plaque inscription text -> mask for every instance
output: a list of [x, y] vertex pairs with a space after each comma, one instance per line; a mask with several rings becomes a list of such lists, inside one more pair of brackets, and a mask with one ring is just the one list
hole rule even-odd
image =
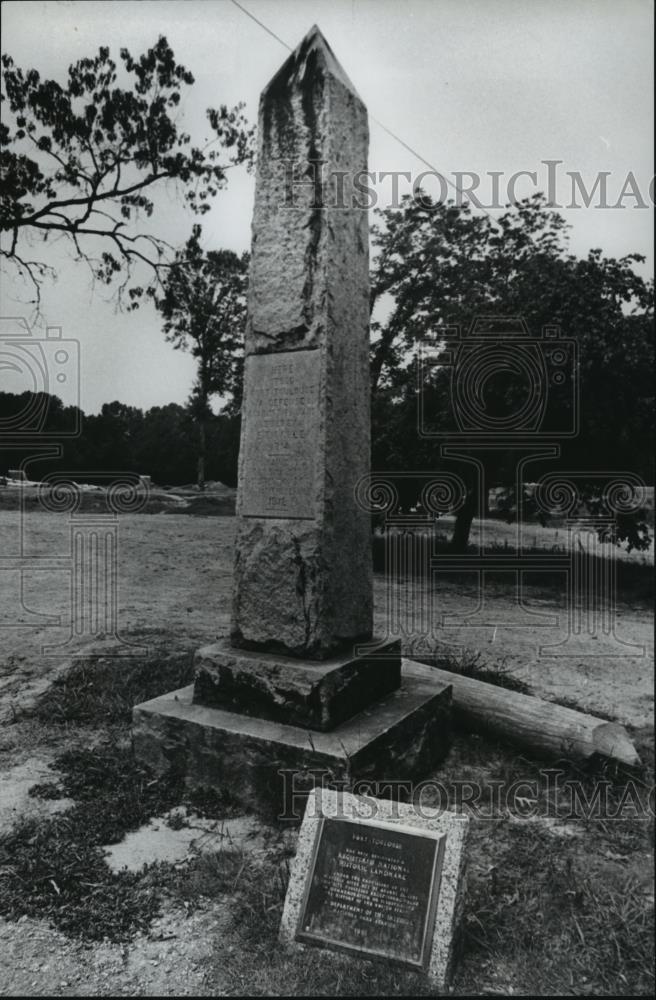
[[310, 519], [315, 517], [315, 482], [319, 443], [319, 397], [320, 353], [317, 349], [252, 356], [246, 357], [244, 378], [246, 407], [241, 480], [241, 516]]
[[425, 968], [429, 958], [440, 879], [444, 836], [425, 831], [405, 829], [393, 824], [327, 818], [322, 820], [317, 837], [313, 866], [310, 871], [296, 936], [298, 941], [369, 955], [379, 955], [413, 968]]

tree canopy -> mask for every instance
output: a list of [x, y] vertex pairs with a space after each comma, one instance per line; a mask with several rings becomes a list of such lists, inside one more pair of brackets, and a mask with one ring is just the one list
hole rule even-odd
[[[372, 275], [372, 306], [376, 309], [372, 326], [372, 356], [374, 469], [435, 470], [443, 464], [438, 447], [453, 425], [455, 364], [437, 363], [428, 375], [418, 367], [418, 346], [429, 341], [438, 345], [458, 325], [463, 336], [477, 317], [522, 317], [538, 345], [544, 327], [555, 326], [577, 346], [560, 385], [548, 384], [549, 411], [545, 420], [576, 427], [576, 433], [559, 438], [556, 424], [552, 438], [561, 444], [557, 467], [591, 474], [600, 471], [632, 471], [653, 483], [652, 440], [653, 282], [644, 281], [635, 268], [644, 258], [634, 253], [616, 260], [593, 248], [583, 260], [568, 252], [566, 222], [539, 194], [509, 207], [496, 223], [487, 216], [473, 215], [468, 207], [434, 202], [427, 195], [404, 199], [398, 209], [381, 210], [373, 234], [376, 253]], [[481, 382], [481, 407], [494, 419], [513, 412], [527, 391], [525, 381], [512, 371], [512, 360]], [[476, 455], [484, 463], [488, 486], [511, 482], [515, 458], [510, 450], [497, 449]], [[418, 433], [419, 397], [433, 429], [428, 438]], [[458, 514], [466, 538], [474, 507], [470, 503]], [[634, 523], [627, 536], [631, 544], [642, 545], [646, 533]], [[472, 465], [458, 467], [469, 486], [473, 504]], [[573, 412], [578, 394], [581, 413]]]
[[147, 283], [154, 287], [172, 250], [150, 220], [155, 209], [154, 191], [174, 181], [184, 202], [196, 215], [208, 211], [210, 199], [225, 185], [229, 167], [252, 160], [252, 131], [242, 113], [242, 105], [206, 110], [211, 137], [196, 145], [179, 125], [181, 98], [194, 81], [193, 75], [177, 61], [165, 37], [160, 37], [156, 45], [136, 58], [121, 48], [119, 65], [110, 57], [109, 48], [102, 47], [95, 57], [82, 59], [69, 67], [66, 84], [42, 79], [36, 69], [22, 71], [7, 54], [2, 57], [3, 122], [0, 128], [0, 160], [4, 187], [0, 200], [1, 256], [32, 284], [37, 309], [40, 301], [40, 284], [53, 266], [30, 253], [36, 238], [48, 241], [60, 236], [71, 243], [77, 260], [87, 263], [94, 278], [108, 284], [118, 277], [118, 301], [134, 307], [145, 289], [135, 279], [140, 265], [148, 267]]
[[[189, 408], [173, 402], [145, 410], [116, 401], [105, 403], [98, 414], [85, 414], [77, 408], [66, 406], [54, 395], [27, 392], [16, 394], [0, 392], [0, 423], [8, 424], [16, 415], [30, 410], [36, 414], [33, 431], [23, 446], [3, 447], [4, 441], [0, 439], [0, 475], [33, 459], [34, 467], [28, 466], [28, 475], [43, 477], [51, 473], [66, 473], [81, 482], [107, 482], [107, 473], [117, 476], [124, 472], [150, 475], [155, 483], [162, 485], [186, 485], [196, 479], [197, 427]], [[239, 441], [239, 417], [234, 415], [208, 413], [206, 422], [207, 452], [206, 476], [236, 487]], [[61, 435], [63, 454], [57, 454], [51, 444]], [[79, 433], [71, 437], [71, 426], [79, 427]]]
[[198, 484], [202, 489], [204, 481], [206, 425], [211, 397], [215, 395], [240, 397], [244, 326], [246, 317], [246, 297], [248, 254], [238, 255], [230, 250], [204, 251], [201, 244], [202, 232], [200, 225], [195, 225], [186, 244], [178, 250], [164, 279], [162, 293], [153, 292], [154, 301], [164, 320], [164, 332], [167, 340], [177, 349], [188, 350], [197, 362], [197, 371], [189, 405], [198, 425]]

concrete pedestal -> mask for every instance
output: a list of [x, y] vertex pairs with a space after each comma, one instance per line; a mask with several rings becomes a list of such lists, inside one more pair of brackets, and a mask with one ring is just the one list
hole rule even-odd
[[318, 731], [329, 731], [381, 698], [395, 690], [401, 685], [401, 643], [397, 640], [377, 643], [375, 639], [369, 642], [372, 652], [354, 656], [352, 651], [324, 660], [316, 661], [234, 648], [226, 641], [198, 649], [195, 657], [196, 673], [193, 701], [197, 704], [224, 709]]
[[300, 798], [319, 783], [341, 787], [360, 781], [374, 782], [420, 780], [446, 756], [450, 742], [451, 686], [429, 678], [404, 661], [400, 687], [330, 731], [320, 732], [193, 702], [193, 685], [136, 706], [133, 711], [133, 736], [135, 756], [159, 774], [183, 774], [189, 787], [208, 787], [228, 792], [247, 807], [279, 816], [289, 815], [290, 802], [296, 794], [295, 810], [298, 815]]

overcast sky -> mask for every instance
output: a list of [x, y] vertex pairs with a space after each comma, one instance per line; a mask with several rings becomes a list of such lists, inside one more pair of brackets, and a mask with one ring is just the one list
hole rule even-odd
[[[292, 47], [317, 22], [371, 114], [452, 180], [456, 171], [502, 172], [501, 186], [518, 170], [537, 172], [537, 188], [546, 188], [546, 160], [561, 160], [557, 194], [565, 206], [572, 200], [566, 171], [578, 171], [590, 190], [599, 171], [608, 171], [608, 203], [616, 203], [630, 171], [647, 202], [653, 169], [653, 10], [651, 0], [372, 0], [243, 0], [243, 5]], [[286, 49], [228, 0], [154, 0], [150, 2], [6, 2], [2, 4], [3, 49], [19, 65], [64, 83], [69, 64], [107, 44], [116, 60], [121, 46], [139, 55], [165, 34], [176, 56], [197, 78], [182, 109], [184, 126], [198, 144], [206, 133], [205, 108], [244, 101], [248, 117], [255, 122], [259, 93], [286, 58]], [[148, 305], [131, 315], [117, 314], [104, 289], [91, 289], [87, 270], [73, 262], [62, 247], [51, 248], [59, 280], [44, 287], [42, 308], [47, 324], [63, 327], [63, 336], [79, 339], [82, 372], [80, 405], [87, 413], [114, 399], [144, 408], [187, 398], [193, 377], [193, 361], [165, 343], [157, 313]], [[571, 228], [571, 249], [581, 255], [594, 246], [615, 257], [635, 250], [647, 256], [644, 275], [653, 272], [652, 208], [635, 208], [636, 199], [626, 196], [622, 208], [562, 208]], [[207, 248], [249, 249], [254, 178], [232, 170], [229, 185], [202, 221]], [[413, 178], [427, 167], [371, 120], [370, 170], [411, 172]], [[184, 242], [194, 220], [164, 194], [157, 204], [166, 210], [158, 232], [176, 244]], [[1, 316], [28, 316], [28, 290], [2, 277]], [[390, 181], [376, 185], [381, 204], [390, 199]], [[516, 189], [519, 196], [537, 189], [526, 178]], [[481, 200], [490, 197], [489, 181], [482, 186]]]

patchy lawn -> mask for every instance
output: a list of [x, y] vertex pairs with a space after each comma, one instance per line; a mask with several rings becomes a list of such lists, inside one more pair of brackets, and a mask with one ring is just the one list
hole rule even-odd
[[[57, 656], [43, 656], [42, 645], [66, 641], [70, 631], [68, 544], [71, 528], [64, 515], [35, 513], [22, 526], [23, 554], [33, 559], [21, 597], [17, 571], [6, 561], [0, 584], [4, 647], [0, 693], [7, 723], [0, 734], [0, 991], [8, 995], [409, 995], [430, 992], [417, 974], [318, 950], [311, 959], [280, 950], [277, 933], [295, 834], [262, 821], [257, 839], [227, 840], [220, 831], [241, 812], [227, 795], [188, 798], [180, 784], [157, 781], [134, 762], [130, 751], [129, 718], [132, 703], [184, 684], [191, 677], [193, 649], [228, 630], [234, 522], [232, 518], [128, 515], [118, 520], [119, 633], [139, 648], [133, 656], [90, 656], [90, 636], [77, 637]], [[487, 581], [483, 603], [477, 586], [461, 577], [438, 585], [440, 620], [433, 646], [457, 661], [511, 686], [524, 685], [545, 697], [562, 697], [620, 719], [628, 725], [645, 765], [638, 773], [580, 770], [570, 762], [555, 763], [534, 760], [474, 734], [458, 732], [445, 764], [433, 776], [434, 792], [471, 815], [468, 888], [461, 953], [453, 988], [455, 995], [651, 995], [653, 991], [653, 790], [652, 665], [648, 656], [572, 656], [549, 663], [537, 653], [536, 631], [527, 628], [526, 610], [559, 620], [539, 633], [558, 637], [564, 610], [562, 590], [555, 586], [526, 587], [522, 605], [502, 578]], [[160, 831], [203, 828], [178, 860], [156, 861], [140, 870], [118, 871], [108, 864], [106, 848], [159, 817]], [[650, 610], [635, 597], [618, 605], [618, 636], [650, 647]], [[376, 578], [377, 628], [389, 624], [390, 598], [408, 586], [408, 580]], [[0, 537], [4, 559], [19, 559], [17, 512], [0, 511]], [[63, 566], [43, 568], [36, 561], [46, 555], [63, 559]], [[43, 622], [43, 615], [62, 615], [61, 624]], [[106, 653], [117, 652], [116, 640], [109, 637]]]

